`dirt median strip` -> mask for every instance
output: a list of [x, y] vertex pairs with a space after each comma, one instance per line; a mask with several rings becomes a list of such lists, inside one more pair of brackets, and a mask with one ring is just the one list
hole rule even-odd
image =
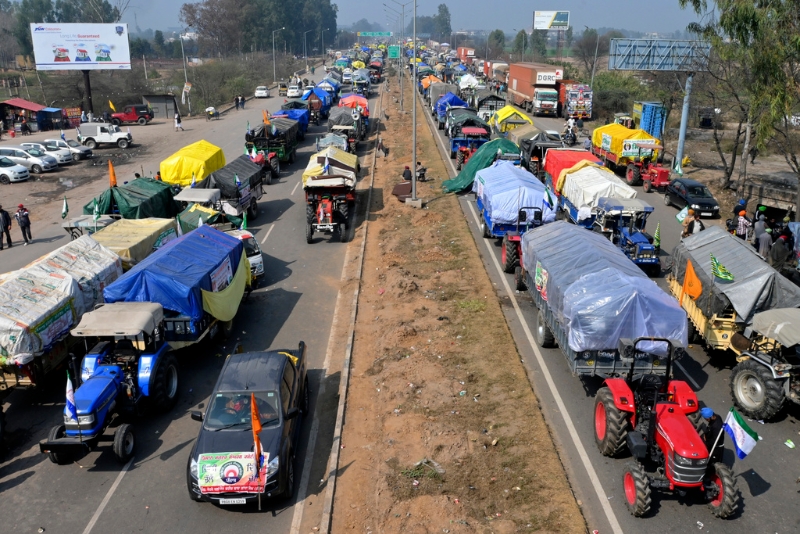
[[[390, 149], [388, 158], [378, 158], [358, 313], [333, 512], [332, 533], [355, 529], [370, 532], [462, 532], [489, 529], [493, 532], [533, 531], [586, 532], [586, 527], [502, 313], [497, 295], [486, 273], [455, 196], [438, 197], [422, 210], [412, 210], [390, 195], [405, 165], [410, 162], [411, 115], [398, 111], [396, 78], [391, 78], [391, 92], [384, 96], [384, 145]], [[418, 155], [435, 182], [419, 184], [419, 197], [431, 199], [439, 194], [440, 180], [448, 175], [418, 108]]]

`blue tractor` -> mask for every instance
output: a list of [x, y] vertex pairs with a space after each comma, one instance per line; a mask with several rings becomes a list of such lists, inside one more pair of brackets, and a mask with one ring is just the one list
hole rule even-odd
[[[88, 338], [97, 342], [87, 353], [81, 365], [79, 386], [74, 392], [75, 414], [70, 410], [69, 399], [64, 414], [64, 423], [52, 428], [47, 439], [40, 442], [40, 452], [48, 454], [51, 461], [57, 464], [67, 463], [91, 450], [101, 441], [112, 441], [114, 454], [120, 463], [126, 463], [133, 456], [135, 441], [132, 425], [123, 421], [144, 413], [148, 408], [166, 412], [176, 404], [178, 391], [178, 364], [164, 338], [164, 311], [160, 304], [145, 302], [105, 304], [94, 311], [84, 314], [79, 324], [72, 332], [72, 336]], [[110, 427], [116, 427], [113, 436], [106, 436], [105, 431]]]
[[618, 246], [627, 257], [651, 276], [660, 273], [660, 246], [654, 242], [654, 237], [647, 233], [645, 229], [648, 217], [655, 209], [641, 199], [623, 199], [600, 197], [595, 210], [594, 229], [608, 237], [614, 245]]

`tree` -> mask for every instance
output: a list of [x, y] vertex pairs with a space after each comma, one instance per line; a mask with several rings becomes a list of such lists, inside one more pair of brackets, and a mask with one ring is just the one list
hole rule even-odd
[[574, 39], [573, 30], [572, 26], [571, 26], [566, 30], [565, 35], [566, 44], [568, 48], [571, 48]]
[[547, 30], [533, 30], [531, 37], [531, 47], [533, 51], [534, 55], [538, 55], [541, 60], [547, 57]]
[[512, 53], [516, 55], [516, 54], [523, 55], [525, 51], [528, 47], [528, 38], [527, 34], [525, 30], [520, 30], [516, 35], [513, 42], [512, 49]]
[[[416, 29], [417, 34], [426, 34], [435, 35], [437, 31], [437, 27], [436, 18], [433, 16], [417, 16]], [[411, 36], [413, 33], [413, 17], [410, 17], [411, 19], [406, 29], [406, 35]]]
[[153, 48], [156, 54], [160, 55], [164, 55], [165, 48], [165, 41], [163, 33], [161, 30], [156, 30], [154, 34], [153, 43]]
[[6, 68], [10, 67], [15, 55], [19, 52], [19, 46], [13, 34], [14, 26], [14, 16], [16, 3], [15, 5], [8, 0], [0, 0], [0, 67]]
[[499, 55], [503, 53], [505, 46], [505, 35], [503, 31], [499, 29], [496, 29], [489, 34], [488, 39], [488, 49], [487, 60], [493, 56], [499, 57]]
[[443, 3], [438, 5], [438, 13], [434, 16], [436, 28], [436, 33], [442, 41], [446, 40], [452, 32], [451, 23], [451, 17], [448, 6]]

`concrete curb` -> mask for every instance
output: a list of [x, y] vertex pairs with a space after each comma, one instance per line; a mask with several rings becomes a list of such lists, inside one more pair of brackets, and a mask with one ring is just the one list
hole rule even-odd
[[[377, 154], [377, 144], [373, 153], [373, 159], [371, 167], [371, 180], [367, 200], [364, 224], [364, 232], [362, 242], [360, 246], [360, 259], [357, 274], [358, 282], [353, 294], [352, 309], [344, 362], [341, 376], [337, 414], [329, 463], [326, 492], [323, 503], [323, 513], [319, 533], [328, 534], [331, 526], [333, 502], [337, 477], [344, 414], [347, 400], [355, 324], [358, 309], [357, 305], [361, 287], [361, 280], [369, 222], [369, 213], [374, 183]], [[375, 134], [379, 134], [380, 120], [375, 113]], [[381, 88], [379, 106], [382, 110], [383, 88]]]

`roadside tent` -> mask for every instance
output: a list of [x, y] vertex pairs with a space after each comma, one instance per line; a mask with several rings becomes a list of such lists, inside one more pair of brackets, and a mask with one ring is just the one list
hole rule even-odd
[[167, 183], [150, 178], [137, 178], [125, 185], [109, 188], [98, 197], [85, 205], [82, 212], [86, 215], [93, 215], [96, 201], [99, 214], [104, 215], [118, 214], [124, 219], [142, 219], [151, 217], [164, 218], [172, 218], [180, 211], [180, 207], [174, 199], [174, 193], [171, 186]]
[[160, 167], [161, 177], [164, 182], [182, 187], [190, 186], [193, 177], [199, 182], [211, 173], [225, 166], [225, 157], [222, 149], [204, 140], [202, 140], [182, 148], [161, 162]]
[[464, 191], [472, 186], [475, 176], [478, 171], [491, 165], [497, 157], [498, 151], [502, 154], [513, 153], [519, 153], [519, 148], [512, 142], [504, 138], [499, 138], [490, 141], [482, 145], [470, 158], [459, 174], [453, 179], [444, 181], [442, 184], [443, 192], [447, 193]]
[[532, 125], [533, 121], [529, 117], [510, 105], [506, 105], [495, 113], [491, 118], [489, 122], [494, 129], [501, 134], [505, 134], [517, 127], [526, 124]]

